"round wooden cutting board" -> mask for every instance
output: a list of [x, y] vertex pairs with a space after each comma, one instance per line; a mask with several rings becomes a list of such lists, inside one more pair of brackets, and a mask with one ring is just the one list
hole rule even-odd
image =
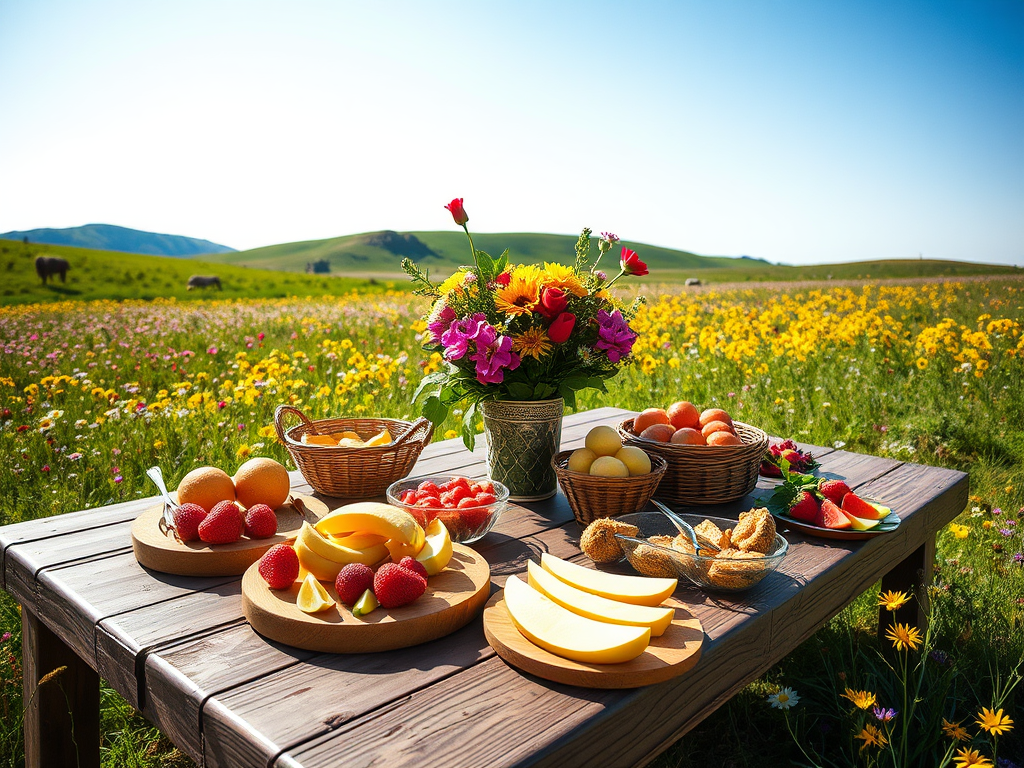
[[634, 688], [665, 681], [682, 674], [691, 669], [699, 659], [704, 638], [702, 626], [681, 603], [671, 598], [662, 604], [675, 607], [676, 617], [662, 636], [652, 638], [649, 646], [640, 656], [628, 662], [617, 664], [591, 664], [578, 662], [555, 655], [535, 645], [519, 632], [508, 613], [501, 591], [490, 598], [484, 611], [484, 629], [487, 640], [498, 655], [509, 664], [523, 671], [551, 681], [583, 687], [613, 689]]
[[[165, 573], [190, 576], [220, 576], [241, 575], [271, 547], [295, 537], [303, 522], [303, 516], [291, 503], [277, 509], [278, 531], [273, 537], [262, 539], [244, 537], [233, 543], [213, 545], [200, 541], [182, 542], [169, 532], [165, 533], [160, 527], [163, 511], [162, 504], [146, 510], [134, 521], [131, 531], [133, 550], [138, 562], [149, 569]], [[304, 506], [311, 523], [327, 514], [328, 508], [324, 503], [310, 496], [295, 495]]]
[[[382, 651], [412, 646], [445, 636], [464, 626], [476, 616], [486, 601], [490, 590], [490, 569], [486, 559], [467, 546], [453, 543], [453, 557], [443, 572], [429, 578], [426, 592], [414, 602], [400, 608], [388, 610], [379, 608], [363, 617], [354, 617], [348, 607], [340, 604], [315, 614], [308, 614], [297, 609], [296, 600], [301, 582], [297, 581], [288, 590], [271, 590], [253, 565], [245, 573], [242, 580], [243, 612], [254, 630], [268, 638], [298, 648], [319, 652], [360, 653]], [[324, 586], [334, 600], [338, 599], [332, 583]]]

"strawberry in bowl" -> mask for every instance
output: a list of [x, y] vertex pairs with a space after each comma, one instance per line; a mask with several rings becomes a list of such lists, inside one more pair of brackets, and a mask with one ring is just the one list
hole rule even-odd
[[467, 544], [482, 538], [493, 526], [508, 504], [509, 490], [500, 483], [488, 480], [474, 480], [459, 476], [435, 476], [400, 480], [392, 484], [387, 491], [388, 502], [412, 514], [424, 529], [435, 518], [439, 518], [446, 527], [453, 542]]

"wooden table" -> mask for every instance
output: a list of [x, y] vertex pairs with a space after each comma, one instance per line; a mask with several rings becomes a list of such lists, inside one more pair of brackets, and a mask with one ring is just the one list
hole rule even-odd
[[[969, 486], [965, 473], [812, 446], [823, 472], [845, 478], [852, 488], [888, 503], [904, 520], [897, 532], [862, 542], [838, 542], [787, 534], [792, 549], [780, 568], [752, 591], [734, 597], [710, 596], [684, 585], [676, 592], [702, 622], [707, 636], [701, 661], [690, 673], [661, 685], [626, 691], [589, 690], [554, 684], [523, 675], [497, 658], [485, 641], [480, 619], [447, 638], [409, 649], [366, 655], [316, 654], [270, 643], [252, 631], [242, 617], [238, 578], [186, 578], [147, 572], [134, 561], [129, 540], [130, 523], [152, 498], [7, 526], [0, 531], [3, 558], [2, 585], [23, 605], [27, 759], [28, 767], [74, 765], [76, 744], [80, 766], [98, 766], [98, 674], [198, 763], [209, 766], [445, 766], [623, 766], [648, 762], [785, 655], [880, 578], [885, 589], [922, 588], [930, 575], [935, 533], [965, 508]], [[546, 502], [511, 507], [493, 531], [475, 546], [490, 562], [495, 587], [544, 551], [589, 564], [578, 548], [579, 529], [562, 494]], [[471, 455], [455, 440], [430, 444], [414, 470], [417, 475], [456, 472], [474, 477], [486, 474], [482, 445]], [[616, 423], [631, 413], [606, 407], [565, 418], [562, 448], [577, 448], [591, 426]], [[762, 478], [751, 499], [714, 508], [714, 513], [735, 517], [776, 484]], [[40, 677], [61, 665], [67, 667], [54, 682], [35, 688]], [[917, 608], [904, 607], [901, 620], [920, 621]], [[293, 481], [298, 492], [310, 492], [296, 472]], [[74, 716], [74, 740], [70, 739], [69, 703]]]

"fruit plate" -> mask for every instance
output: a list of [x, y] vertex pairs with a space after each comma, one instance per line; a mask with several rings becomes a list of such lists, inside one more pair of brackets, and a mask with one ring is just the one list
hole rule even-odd
[[[138, 562], [145, 567], [158, 572], [189, 576], [222, 576], [241, 575], [271, 547], [295, 537], [306, 517], [289, 501], [277, 510], [278, 530], [274, 536], [262, 539], [243, 537], [234, 543], [213, 545], [200, 541], [182, 542], [161, 527], [163, 503], [147, 509], [136, 518], [131, 529], [133, 551]], [[328, 508], [322, 501], [310, 496], [292, 494], [305, 509], [308, 520], [315, 521], [327, 514]]]
[[555, 682], [589, 688], [614, 689], [636, 688], [665, 681], [689, 671], [699, 660], [705, 634], [700, 623], [679, 600], [670, 598], [662, 604], [675, 608], [676, 616], [663, 635], [653, 638], [645, 651], [638, 657], [628, 662], [616, 664], [583, 663], [560, 657], [534, 644], [520, 633], [512, 621], [503, 599], [504, 590], [491, 597], [484, 611], [484, 629], [487, 640], [498, 656], [521, 671]]
[[769, 507], [770, 512], [777, 522], [792, 531], [822, 538], [842, 540], [863, 540], [893, 532], [899, 527], [901, 520], [897, 514], [892, 512], [880, 521], [879, 525], [870, 530], [834, 529], [816, 526], [782, 514]]
[[[242, 579], [243, 613], [255, 631], [272, 640], [302, 649], [319, 652], [360, 653], [390, 650], [416, 645], [448, 635], [470, 622], [480, 611], [487, 599], [490, 589], [490, 566], [480, 554], [462, 544], [453, 544], [453, 558], [442, 572], [429, 578], [426, 592], [414, 602], [396, 609], [379, 608], [362, 617], [354, 617], [348, 607], [338, 605], [315, 614], [304, 613], [296, 606], [300, 580], [285, 590], [272, 590], [258, 573], [258, 563], [248, 568]], [[333, 584], [323, 583], [333, 600], [338, 600]]]

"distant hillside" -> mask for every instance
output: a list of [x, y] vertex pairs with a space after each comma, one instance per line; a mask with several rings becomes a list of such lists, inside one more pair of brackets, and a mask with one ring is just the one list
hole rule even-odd
[[[65, 300], [78, 300], [174, 297], [178, 299], [309, 296], [339, 295], [352, 290], [376, 290], [388, 287], [389, 283], [371, 280], [287, 273], [168, 257], [130, 254], [65, 246], [39, 245], [0, 240], [0, 305]], [[34, 259], [40, 255], [62, 257], [71, 264], [64, 284], [57, 281], [42, 285], [34, 270]], [[193, 274], [216, 275], [221, 279], [223, 290], [207, 289], [187, 291], [187, 279]], [[390, 284], [403, 290], [408, 285], [403, 281]]]
[[129, 253], [181, 257], [189, 257], [202, 254], [225, 253], [234, 252], [234, 249], [207, 240], [175, 235], [159, 234], [106, 224], [89, 224], [84, 226], [60, 229], [47, 228], [24, 231], [14, 231], [0, 234], [0, 239], [23, 241], [27, 236], [29, 243], [40, 244], [61, 245]]
[[[290, 271], [304, 271], [309, 263], [326, 260], [333, 274], [360, 273], [398, 273], [402, 259], [408, 257], [432, 270], [450, 270], [471, 260], [468, 243], [463, 232], [417, 232], [403, 233], [384, 231], [345, 236], [331, 239], [282, 244], [214, 256], [216, 261]], [[496, 234], [473, 234], [476, 247], [496, 257], [507, 247], [515, 262], [535, 263], [546, 261], [572, 262], [576, 236], [530, 233], [500, 233]], [[700, 256], [692, 253], [625, 241], [621, 244], [635, 248], [652, 269], [705, 269], [729, 267], [742, 264], [770, 265], [757, 259]], [[608, 268], [613, 269], [618, 260], [609, 254]], [[592, 246], [596, 254], [597, 239], [593, 238]]]

